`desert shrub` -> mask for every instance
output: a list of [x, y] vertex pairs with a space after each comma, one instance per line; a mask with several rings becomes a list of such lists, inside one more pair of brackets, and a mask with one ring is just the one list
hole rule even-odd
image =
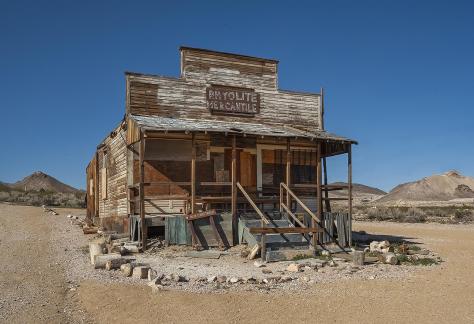
[[425, 222], [426, 220], [426, 215], [424, 211], [419, 208], [401, 207], [378, 207], [367, 210], [367, 217], [372, 220], [383, 221], [408, 222], [412, 223]]

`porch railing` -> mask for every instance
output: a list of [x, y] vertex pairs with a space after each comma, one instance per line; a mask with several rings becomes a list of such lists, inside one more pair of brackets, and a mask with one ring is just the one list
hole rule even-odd
[[265, 215], [258, 207], [245, 190], [239, 182], [237, 182], [236, 185], [246, 199], [253, 208], [257, 214], [258, 214], [262, 221], [262, 226], [263, 228], [263, 224], [270, 224], [270, 223], [269, 219]]

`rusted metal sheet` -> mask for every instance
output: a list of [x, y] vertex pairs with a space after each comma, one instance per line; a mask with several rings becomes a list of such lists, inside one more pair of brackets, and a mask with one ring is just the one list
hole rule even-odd
[[254, 115], [260, 113], [260, 94], [251, 89], [216, 86], [210, 86], [212, 87], [207, 87], [206, 92], [207, 108], [213, 113], [237, 115]]

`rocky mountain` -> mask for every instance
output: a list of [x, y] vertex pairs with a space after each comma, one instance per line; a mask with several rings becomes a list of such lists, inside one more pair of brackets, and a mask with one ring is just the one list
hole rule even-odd
[[445, 201], [462, 198], [474, 198], [474, 178], [462, 175], [456, 171], [450, 171], [440, 175], [433, 175], [419, 180], [398, 185], [394, 188], [385, 196], [377, 200], [377, 202], [386, 203], [384, 202], [405, 201]]
[[14, 189], [24, 191], [38, 191], [42, 189], [49, 192], [68, 193], [76, 193], [81, 191], [63, 183], [51, 176], [42, 172], [38, 171], [30, 175], [19, 181], [12, 184], [1, 183], [0, 186], [0, 191], [8, 191], [3, 189], [9, 188], [10, 190]]

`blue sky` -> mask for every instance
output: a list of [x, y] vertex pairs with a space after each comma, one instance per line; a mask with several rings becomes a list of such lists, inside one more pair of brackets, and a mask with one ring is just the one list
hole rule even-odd
[[[335, 133], [357, 139], [360, 144], [354, 148], [354, 181], [388, 190], [400, 183], [453, 169], [474, 177], [474, 3], [467, 1], [197, 1], [115, 1], [10, 1], [0, 0], [0, 105], [2, 121], [0, 181], [13, 182], [37, 170], [44, 171], [71, 185], [84, 188], [85, 168], [97, 145], [124, 115], [124, 70], [178, 76], [179, 70], [178, 46], [184, 45], [279, 59], [279, 84], [281, 88], [317, 92], [324, 86], [326, 93], [326, 128]], [[345, 180], [345, 161], [334, 157], [328, 172], [332, 180]]]

